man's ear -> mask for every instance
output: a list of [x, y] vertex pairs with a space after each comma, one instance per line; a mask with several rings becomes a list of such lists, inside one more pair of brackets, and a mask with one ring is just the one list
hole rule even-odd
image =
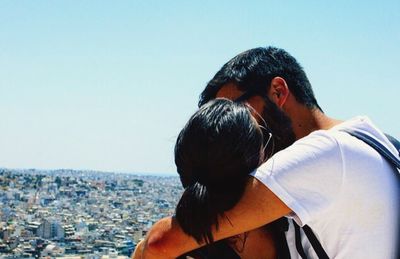
[[286, 101], [290, 93], [290, 92], [287, 85], [285, 80], [281, 77], [274, 77], [271, 82], [271, 84], [267, 94], [271, 101], [272, 101], [280, 108], [282, 108]]

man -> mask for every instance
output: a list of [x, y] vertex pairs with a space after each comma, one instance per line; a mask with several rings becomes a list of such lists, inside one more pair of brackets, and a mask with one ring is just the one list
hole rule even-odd
[[[348, 121], [339, 121], [325, 115], [315, 99], [311, 86], [302, 68], [292, 56], [282, 49], [270, 47], [253, 49], [240, 54], [225, 64], [209, 83], [201, 95], [199, 106], [214, 98], [223, 97], [239, 101], [245, 101], [261, 114], [271, 129], [276, 150], [281, 150], [259, 168], [248, 182], [242, 200], [220, 220], [218, 228], [213, 231], [214, 241], [254, 229], [271, 222], [281, 217], [292, 219], [300, 226], [309, 225], [329, 258], [395, 258], [399, 210], [399, 188], [396, 170], [370, 146], [343, 131], [349, 129], [358, 129], [374, 137], [398, 156], [397, 151], [380, 130], [375, 127], [367, 117], [357, 117]], [[139, 258], [142, 251], [145, 258], [172, 258], [200, 246], [194, 239], [184, 234], [174, 218], [165, 218], [154, 224], [145, 241], [139, 245], [133, 258]], [[292, 258], [308, 257], [317, 258], [315, 250], [308, 244], [301, 230], [293, 231], [295, 224], [291, 224], [287, 237]]]

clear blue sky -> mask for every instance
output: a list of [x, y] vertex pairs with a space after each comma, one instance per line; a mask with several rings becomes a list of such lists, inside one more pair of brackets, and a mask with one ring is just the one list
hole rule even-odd
[[285, 48], [303, 65], [312, 83], [319, 103], [328, 115], [344, 119], [357, 115], [368, 115], [385, 131], [400, 138], [399, 105], [400, 43], [400, 1], [143, 1], [29, 1], [1, 0], [0, 8], [0, 167], [21, 168], [64, 168], [151, 173], [174, 173], [173, 148], [176, 136], [196, 107], [199, 94], [207, 82], [222, 65], [236, 54], [250, 48], [269, 45]]

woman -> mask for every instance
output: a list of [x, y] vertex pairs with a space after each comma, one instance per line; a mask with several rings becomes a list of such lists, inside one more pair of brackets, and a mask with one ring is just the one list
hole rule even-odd
[[[260, 126], [254, 117], [255, 113], [248, 105], [241, 103], [236, 103], [227, 99], [215, 99], [201, 107], [190, 119], [179, 135], [175, 147], [175, 161], [182, 184], [185, 190], [176, 208], [176, 219], [185, 233], [195, 238], [198, 243], [205, 242], [210, 245], [205, 249], [201, 249], [190, 253], [192, 257], [205, 258], [276, 258], [277, 254], [272, 233], [273, 226], [266, 226], [220, 242], [214, 243], [211, 228], [214, 225], [218, 226], [218, 217], [225, 217], [224, 212], [232, 208], [240, 199], [243, 193], [246, 181], [250, 173], [258, 167], [272, 152], [272, 145], [267, 145], [272, 136], [266, 127]], [[261, 117], [257, 116], [260, 122], [264, 122]]]

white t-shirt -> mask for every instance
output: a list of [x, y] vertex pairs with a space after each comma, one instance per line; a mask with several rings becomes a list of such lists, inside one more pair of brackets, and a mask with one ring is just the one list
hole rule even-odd
[[[395, 169], [378, 153], [362, 141], [339, 130], [344, 128], [357, 129], [376, 138], [398, 156], [395, 148], [367, 117], [357, 117], [338, 125], [329, 130], [318, 130], [299, 140], [285, 150], [280, 151], [254, 172], [253, 176], [260, 180], [284, 202], [294, 213], [287, 218], [292, 218], [301, 226], [306, 225], [310, 226], [330, 258], [395, 258], [396, 244], [399, 226], [398, 227], [400, 196], [399, 185]], [[292, 258], [301, 258], [297, 253], [294, 240], [294, 232], [289, 229], [287, 236]], [[317, 258], [312, 248], [302, 233], [302, 241], [305, 252], [312, 258]]]

